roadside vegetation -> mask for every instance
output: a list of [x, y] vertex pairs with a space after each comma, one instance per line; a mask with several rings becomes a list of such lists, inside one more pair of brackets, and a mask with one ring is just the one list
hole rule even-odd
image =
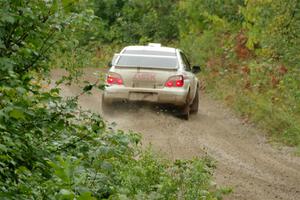
[[[60, 96], [59, 87], [47, 88], [42, 87], [47, 83], [51, 83], [48, 74], [53, 67], [64, 68], [70, 72], [70, 76], [58, 81], [56, 85], [70, 82], [81, 73], [77, 70], [82, 67], [101, 64], [101, 60], [106, 58], [102, 52], [103, 48], [95, 45], [101, 37], [105, 41], [103, 29], [104, 25], [94, 13], [92, 3], [88, 1], [46, 1], [42, 0], [20, 1], [11, 1], [1, 0], [0, 5], [0, 180], [0, 199], [7, 200], [14, 199], [18, 200], [39, 199], [76, 199], [80, 200], [105, 199], [220, 199], [224, 190], [217, 189], [211, 179], [214, 163], [209, 159], [197, 159], [190, 161], [167, 161], [154, 154], [149, 150], [140, 150], [140, 136], [134, 133], [125, 133], [106, 123], [98, 114], [78, 109], [78, 96], [65, 99]], [[82, 94], [86, 93], [95, 87], [103, 88], [96, 84], [88, 84], [82, 90]], [[105, 52], [111, 51], [106, 44]], [[95, 52], [99, 53], [99, 58], [95, 57]]]
[[299, 36], [300, 30], [300, 2], [296, 0], [262, 0], [254, 1], [235, 0], [231, 1], [223, 0], [214, 0], [210, 1], [200, 0], [181, 1], [179, 8], [185, 21], [180, 23], [180, 46], [188, 52], [195, 63], [199, 63], [204, 67], [204, 72], [201, 76], [204, 82], [203, 88], [217, 98], [225, 101], [227, 105], [233, 108], [241, 115], [245, 122], [253, 122], [269, 133], [273, 141], [282, 142], [288, 145], [297, 146], [300, 153], [300, 70], [299, 66], [300, 60], [299, 52], [300, 40]]

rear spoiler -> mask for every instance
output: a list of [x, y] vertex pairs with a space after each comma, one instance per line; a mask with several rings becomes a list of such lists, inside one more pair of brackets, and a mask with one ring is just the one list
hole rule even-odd
[[178, 69], [178, 67], [174, 68], [166, 67], [148, 67], [132, 66], [117, 65], [113, 65], [116, 67], [114, 68], [121, 69], [126, 69], [124, 68], [130, 69], [128, 68], [133, 69], [147, 69], [156, 70], [160, 70], [177, 71]]
[[146, 55], [142, 54], [113, 54], [116, 56], [132, 56], [147, 57], [151, 57], [166, 58], [178, 58], [175, 56], [171, 56], [157, 55], [148, 55], [144, 54]]

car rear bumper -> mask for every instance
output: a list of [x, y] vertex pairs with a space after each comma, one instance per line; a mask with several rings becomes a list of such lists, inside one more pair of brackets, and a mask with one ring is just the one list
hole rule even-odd
[[129, 101], [142, 101], [159, 103], [163, 103], [176, 105], [181, 106], [179, 105], [184, 105], [186, 102], [187, 93], [188, 93], [185, 88], [162, 88], [158, 89], [150, 88], [134, 88], [122, 86], [107, 86], [104, 91], [104, 99], [110, 101], [126, 100]]

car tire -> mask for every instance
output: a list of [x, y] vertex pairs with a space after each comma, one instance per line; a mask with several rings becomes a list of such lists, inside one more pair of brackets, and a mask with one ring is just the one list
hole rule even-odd
[[186, 120], [189, 120], [190, 112], [190, 106], [189, 95], [187, 95], [186, 105], [185, 103], [185, 105], [181, 107], [180, 112], [181, 110], [181, 116], [180, 114], [181, 118], [182, 118]]
[[190, 105], [188, 104], [186, 104], [182, 109], [181, 117], [186, 120], [189, 120], [190, 112]]
[[199, 91], [197, 87], [197, 89], [192, 105], [191, 103], [190, 112], [194, 114], [198, 113], [199, 103]]

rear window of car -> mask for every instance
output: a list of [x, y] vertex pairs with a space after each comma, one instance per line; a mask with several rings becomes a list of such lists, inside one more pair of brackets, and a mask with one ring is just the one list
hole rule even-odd
[[159, 51], [143, 50], [126, 50], [122, 53], [127, 54], [143, 55], [152, 55], [167, 56], [176, 56], [175, 50], [174, 52], [164, 51]]
[[116, 64], [116, 66], [125, 67], [132, 67], [151, 68], [168, 68], [173, 69], [177, 68], [178, 64], [177, 57], [175, 56], [155, 55], [132, 54], [120, 54]]

